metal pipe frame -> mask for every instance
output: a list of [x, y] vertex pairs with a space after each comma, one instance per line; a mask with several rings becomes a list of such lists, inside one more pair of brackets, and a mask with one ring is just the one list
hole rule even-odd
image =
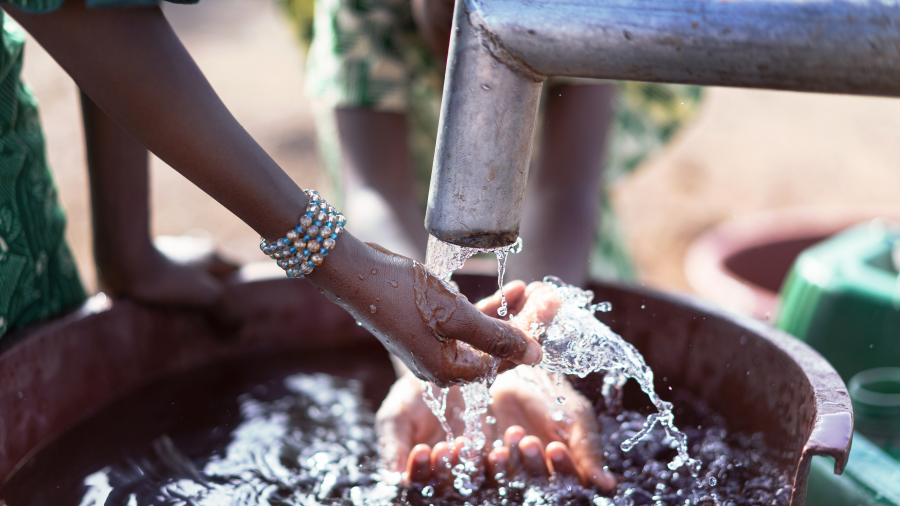
[[425, 227], [438, 238], [461, 246], [496, 247], [513, 243], [517, 236], [542, 84], [547, 75], [865, 95], [900, 96], [900, 0], [457, 0]]

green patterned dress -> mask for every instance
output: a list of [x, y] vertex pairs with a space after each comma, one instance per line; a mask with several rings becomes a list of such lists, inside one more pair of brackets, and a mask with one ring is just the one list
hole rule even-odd
[[[21, 28], [0, 9], [0, 20], [3, 26], [0, 49], [0, 336], [75, 308], [85, 299], [85, 292], [79, 277], [73, 257], [65, 239], [65, 213], [59, 202], [46, 155], [46, 149], [35, 97], [21, 78], [25, 37]], [[29, 12], [46, 12], [58, 8], [65, 0], [11, 0], [6, 2]], [[155, 5], [155, 0], [87, 0], [88, 7]]]

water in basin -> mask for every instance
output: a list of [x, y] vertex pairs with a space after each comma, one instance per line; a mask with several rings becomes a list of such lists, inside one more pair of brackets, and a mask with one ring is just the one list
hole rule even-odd
[[628, 453], [621, 450], [621, 443], [640, 431], [652, 407], [642, 395], [631, 396], [646, 403], [609, 406], [576, 376], [575, 385], [596, 402], [607, 462], [620, 481], [615, 495], [608, 497], [565, 480], [536, 482], [513, 476], [503, 489], [482, 489], [465, 498], [454, 490], [407, 488], [397, 485], [399, 477], [379, 470], [373, 412], [391, 380], [389, 365], [383, 368], [344, 358], [326, 374], [276, 358], [271, 357], [209, 366], [160, 380], [125, 397], [68, 431], [37, 453], [0, 489], [0, 497], [10, 506], [47, 505], [71, 506], [220, 505], [273, 506], [330, 505], [525, 505], [578, 504], [589, 505], [786, 504], [790, 493], [789, 482], [770, 461], [760, 435], [729, 434], [722, 419], [684, 392], [672, 391], [673, 411], [688, 437], [692, 455], [704, 462], [697, 479], [666, 467], [675, 454], [662, 427], [656, 427]]

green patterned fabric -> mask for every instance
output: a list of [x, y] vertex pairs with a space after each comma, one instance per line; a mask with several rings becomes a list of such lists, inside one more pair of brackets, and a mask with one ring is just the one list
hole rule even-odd
[[[37, 109], [37, 101], [21, 78], [25, 37], [21, 28], [0, 9], [0, 20], [3, 26], [0, 43], [0, 336], [77, 307], [85, 298], [85, 291], [78, 275], [73, 257], [65, 240], [65, 214], [59, 202], [46, 156], [45, 143]], [[48, 12], [59, 8], [65, 0], [7, 0], [0, 3], [13, 5], [29, 12]], [[89, 8], [112, 8], [157, 5], [158, 0], [85, 0]], [[175, 3], [195, 3], [200, 0], [169, 0]]]
[[[10, 4], [28, 12], [35, 13], [46, 13], [58, 9], [66, 0], [0, 0], [0, 4]], [[89, 8], [122, 8], [159, 5], [161, 0], [85, 0], [85, 5]], [[165, 0], [171, 3], [184, 4], [196, 4], [200, 0]]]
[[[371, 108], [377, 110], [406, 113], [410, 126], [410, 143], [423, 204], [427, 195], [437, 131], [443, 75], [417, 33], [409, 0], [281, 0], [297, 27], [300, 40], [306, 50], [306, 90], [313, 100], [321, 153], [333, 185], [339, 190], [341, 173], [340, 150], [333, 111], [337, 108]], [[641, 162], [667, 144], [672, 137], [698, 110], [702, 93], [700, 87], [634, 82], [617, 82], [617, 106], [604, 168], [605, 189], [622, 176], [631, 173]], [[601, 202], [601, 224], [591, 265], [592, 276], [605, 279], [632, 279], [634, 272], [622, 240], [620, 227], [604, 190], [597, 190]], [[545, 91], [557, 85], [597, 82], [585, 79], [551, 78], [545, 84]]]
[[59, 203], [45, 153], [45, 143], [39, 120], [36, 101], [30, 90], [20, 79], [23, 61], [24, 34], [19, 26], [1, 12], [3, 27], [0, 54], [0, 336], [75, 307], [84, 300], [85, 295], [73, 258], [64, 238], [65, 216]]

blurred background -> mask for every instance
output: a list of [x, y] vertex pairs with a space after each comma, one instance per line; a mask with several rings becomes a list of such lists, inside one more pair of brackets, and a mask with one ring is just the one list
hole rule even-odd
[[[691, 291], [682, 269], [689, 244], [714, 226], [758, 211], [805, 205], [876, 208], [897, 216], [900, 212], [900, 100], [708, 88], [700, 115], [662, 152], [649, 160], [634, 174], [615, 185], [613, 204], [620, 216], [643, 283], [662, 289]], [[167, 15], [206, 76], [241, 123], [301, 186], [319, 188], [326, 184], [317, 157], [311, 110], [303, 92], [302, 60], [291, 28], [274, 2], [254, 0], [218, 0], [194, 6], [164, 6]], [[51, 163], [69, 219], [68, 235], [84, 281], [92, 291], [96, 286], [92, 259], [88, 188], [77, 89], [71, 80], [35, 42], [29, 39], [24, 74], [39, 99]], [[242, 263], [263, 260], [258, 250], [258, 235], [161, 161], [152, 160], [153, 228], [156, 235], [211, 234], [225, 256]]]

